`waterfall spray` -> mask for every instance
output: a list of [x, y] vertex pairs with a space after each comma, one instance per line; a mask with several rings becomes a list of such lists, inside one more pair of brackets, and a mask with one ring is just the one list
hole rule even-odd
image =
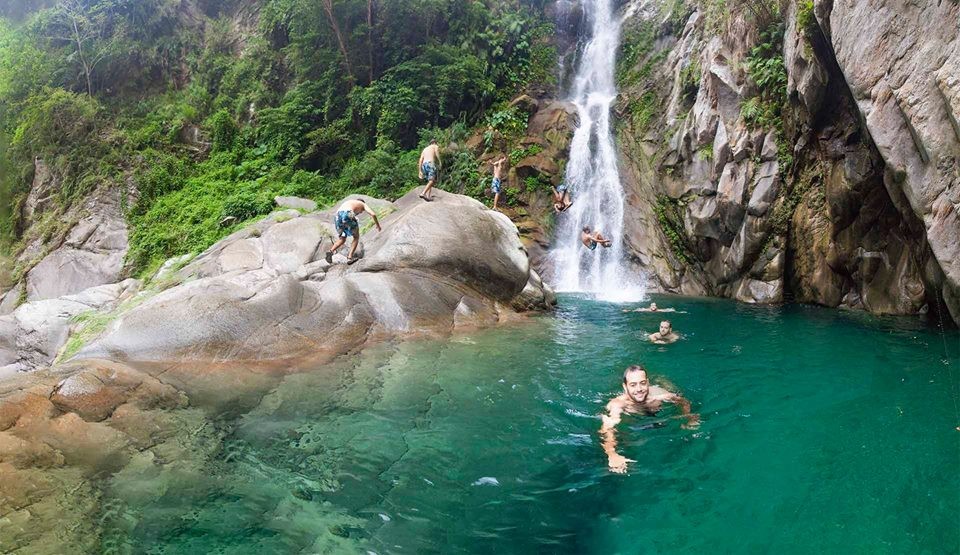
[[[639, 300], [645, 295], [640, 276], [629, 276], [624, 265], [624, 245], [623, 236], [624, 196], [617, 165], [617, 155], [610, 124], [611, 106], [616, 97], [615, 66], [621, 23], [612, 13], [611, 0], [583, 0], [585, 16], [589, 19], [589, 37], [584, 37], [570, 99], [576, 106], [580, 120], [571, 143], [565, 181], [572, 192], [574, 203], [572, 207], [559, 215], [555, 244], [551, 251], [554, 287], [559, 291], [590, 293], [600, 300], [620, 301]], [[580, 243], [580, 233], [584, 225], [599, 230], [613, 242], [609, 248], [598, 247], [595, 251], [588, 250]]]

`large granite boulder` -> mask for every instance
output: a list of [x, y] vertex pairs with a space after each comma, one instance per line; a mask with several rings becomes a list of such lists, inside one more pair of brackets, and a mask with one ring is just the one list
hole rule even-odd
[[554, 302], [549, 290], [531, 274], [529, 262], [515, 226], [504, 216], [467, 197], [437, 191], [434, 202], [424, 202], [413, 192], [393, 203], [362, 197], [382, 215], [383, 232], [371, 227], [367, 216], [360, 216], [364, 257], [353, 265], [340, 264], [346, 260], [338, 252], [331, 267], [323, 258], [334, 237], [333, 209], [302, 215], [296, 211], [279, 212], [218, 242], [180, 270], [174, 278], [181, 284], [158, 293], [121, 316], [100, 339], [83, 349], [77, 357], [132, 361], [245, 361], [327, 357], [342, 354], [376, 338], [415, 333], [442, 334], [457, 328], [487, 325], [516, 314], [517, 309], [545, 308]]

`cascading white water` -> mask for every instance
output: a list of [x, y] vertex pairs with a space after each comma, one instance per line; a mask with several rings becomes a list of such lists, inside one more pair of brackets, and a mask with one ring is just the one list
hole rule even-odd
[[[572, 207], [559, 215], [554, 247], [551, 251], [554, 287], [559, 291], [587, 292], [599, 299], [617, 301], [640, 300], [645, 295], [640, 276], [630, 277], [624, 267], [623, 226], [624, 202], [617, 164], [617, 155], [610, 124], [611, 105], [616, 98], [615, 69], [621, 22], [612, 13], [611, 0], [583, 0], [584, 15], [588, 18], [590, 31], [582, 46], [570, 98], [577, 108], [580, 122], [572, 140], [565, 179], [573, 198]], [[580, 234], [584, 225], [600, 231], [612, 241], [612, 247], [589, 250], [581, 243]]]

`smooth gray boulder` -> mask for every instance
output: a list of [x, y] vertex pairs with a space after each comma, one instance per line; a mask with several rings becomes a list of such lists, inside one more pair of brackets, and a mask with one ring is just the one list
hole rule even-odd
[[313, 200], [290, 196], [278, 196], [273, 199], [277, 205], [282, 208], [289, 208], [311, 212], [317, 210], [317, 203]]
[[48, 254], [29, 271], [26, 277], [27, 301], [33, 301], [56, 298], [80, 292], [95, 286], [117, 282], [122, 274], [124, 260], [128, 247], [128, 233], [126, 221], [121, 208], [120, 191], [116, 188], [96, 191], [84, 203], [82, 210], [85, 214], [69, 232], [63, 244]]
[[76, 294], [53, 299], [46, 299], [24, 303], [11, 314], [0, 316], [0, 377], [21, 371], [29, 371], [49, 365], [56, 357], [68, 339], [73, 318], [82, 313], [100, 310], [109, 310], [120, 301], [129, 297], [138, 290], [140, 284], [137, 280], [129, 279], [120, 283], [97, 286]]
[[353, 265], [325, 263], [324, 256], [334, 237], [333, 219], [336, 207], [303, 216], [293, 210], [277, 213], [216, 243], [180, 270], [175, 277], [182, 283], [157, 294], [120, 317], [102, 337], [82, 350], [77, 358], [100, 358], [124, 361], [259, 361], [299, 358], [322, 358], [342, 354], [373, 340], [404, 334], [445, 334], [456, 328], [490, 325], [523, 310], [548, 308], [556, 301], [532, 270], [515, 226], [505, 216], [468, 197], [437, 191], [433, 202], [423, 202], [414, 191], [394, 203], [363, 197], [382, 217], [383, 232], [368, 226], [367, 215], [360, 218], [365, 256]]

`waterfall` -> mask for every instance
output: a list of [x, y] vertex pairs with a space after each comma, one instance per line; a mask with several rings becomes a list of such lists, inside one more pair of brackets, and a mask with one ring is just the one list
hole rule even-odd
[[[577, 107], [579, 123], [572, 140], [565, 178], [573, 199], [573, 205], [559, 216], [554, 246], [551, 250], [554, 287], [559, 291], [590, 293], [598, 299], [614, 301], [640, 300], [645, 295], [640, 276], [630, 276], [625, 268], [623, 232], [624, 196], [617, 165], [617, 153], [611, 129], [611, 106], [616, 98], [615, 69], [621, 22], [612, 12], [611, 0], [583, 0], [584, 16], [588, 19], [589, 34], [581, 39], [580, 53], [569, 99]], [[589, 250], [580, 243], [580, 232], [585, 225], [600, 231], [612, 241], [612, 247]]]

